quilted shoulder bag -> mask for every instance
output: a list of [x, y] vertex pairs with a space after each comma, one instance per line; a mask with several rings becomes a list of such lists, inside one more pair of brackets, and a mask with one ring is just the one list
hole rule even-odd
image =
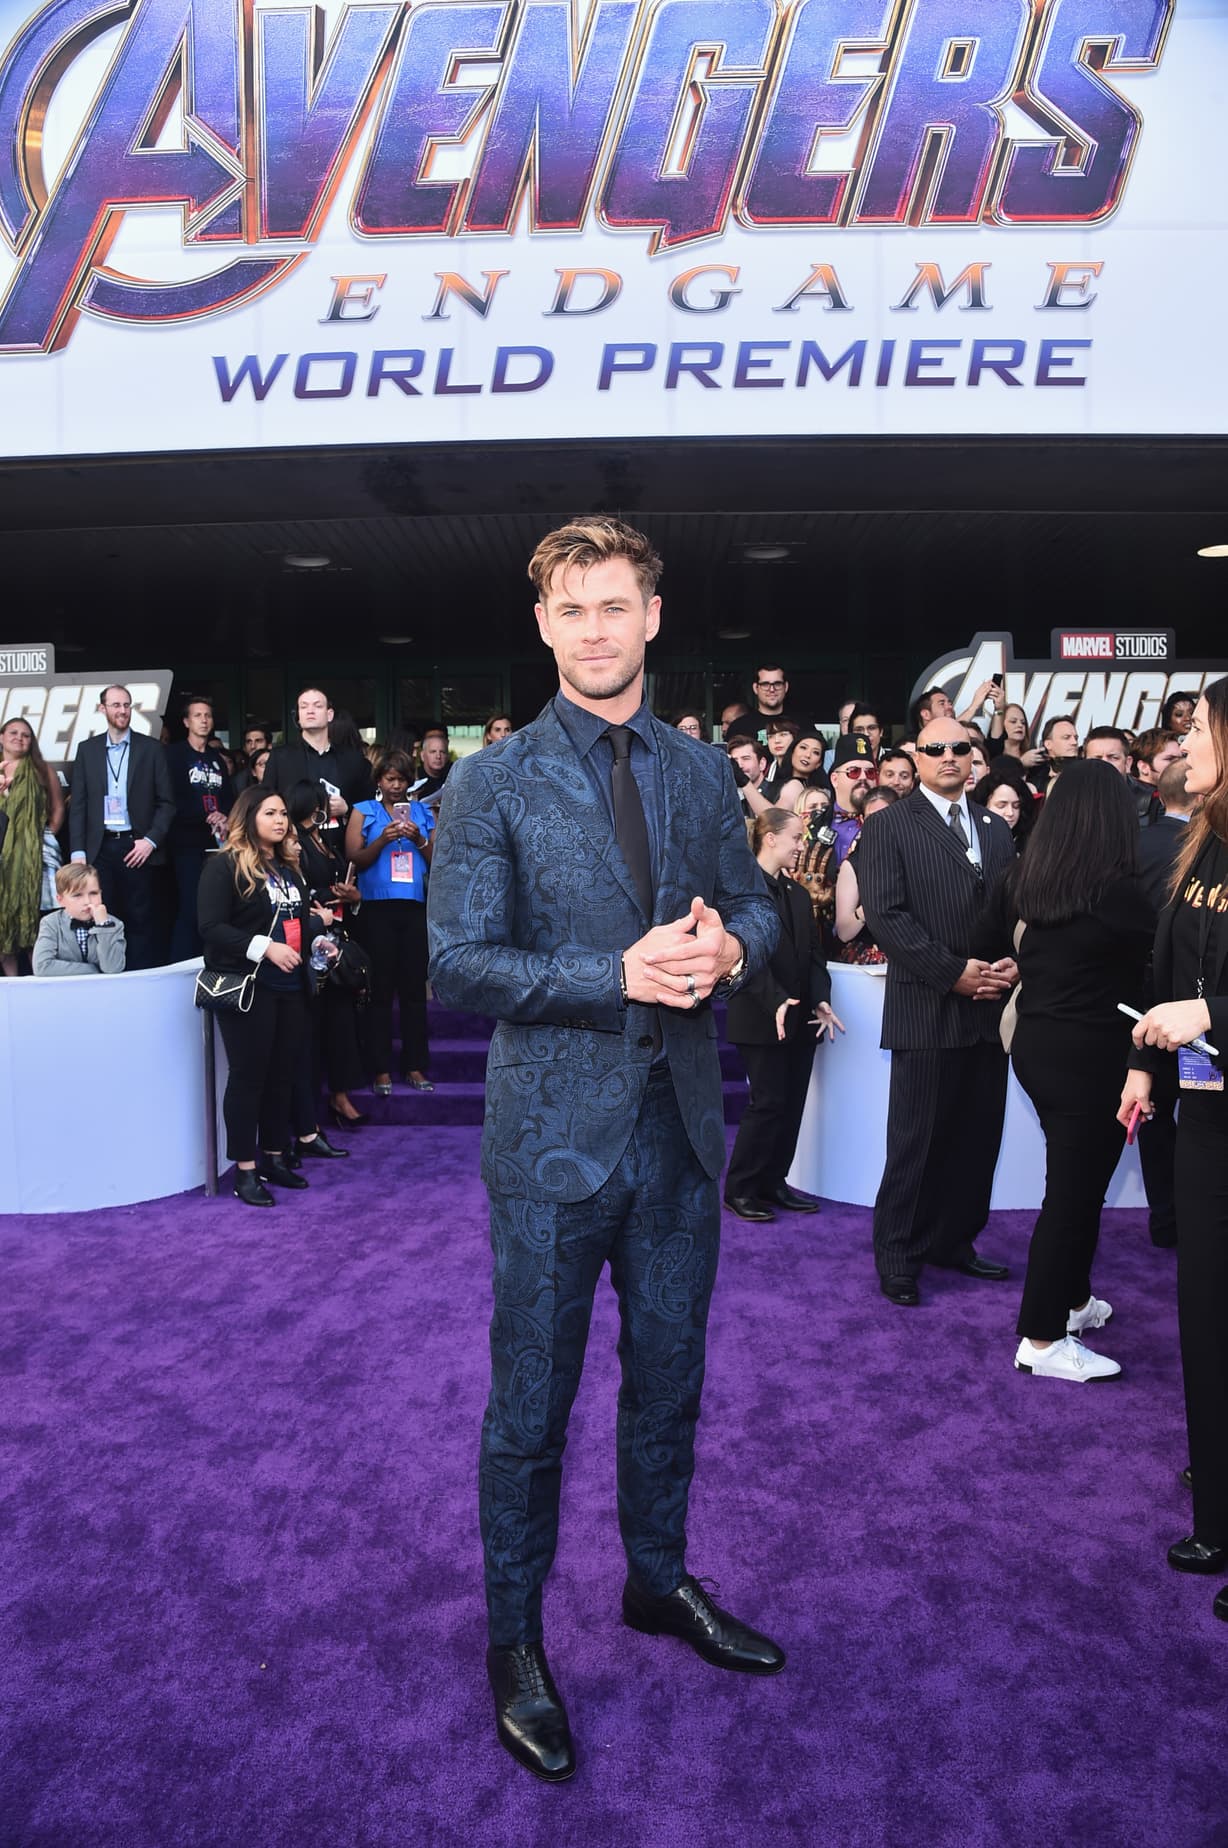
[[[253, 1002], [259, 964], [244, 973], [203, 969], [197, 975], [194, 994], [194, 1006], [214, 1013], [249, 1012]], [[284, 906], [280, 902], [275, 905], [270, 934], [275, 929]]]

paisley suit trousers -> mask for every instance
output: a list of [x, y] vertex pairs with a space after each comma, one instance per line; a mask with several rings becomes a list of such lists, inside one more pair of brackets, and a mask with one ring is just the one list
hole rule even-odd
[[617, 1456], [619, 1525], [632, 1576], [651, 1594], [667, 1595], [685, 1575], [685, 1525], [705, 1362], [706, 1323], [719, 1252], [718, 1188], [694, 1155], [680, 1115], [667, 1064], [652, 1068], [637, 1123], [619, 1163], [595, 1195], [574, 1204], [490, 1194], [495, 1297], [491, 1333], [492, 1384], [482, 1432], [479, 1487], [490, 1639], [498, 1647], [538, 1641], [542, 1634], [542, 1590], [556, 1549], [563, 1452], [569, 1415], [579, 1384], [597, 1283], [607, 1261], [620, 1308]]

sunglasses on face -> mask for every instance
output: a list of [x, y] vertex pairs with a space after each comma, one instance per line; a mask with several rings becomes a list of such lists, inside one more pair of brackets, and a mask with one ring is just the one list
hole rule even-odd
[[851, 780], [872, 780], [875, 774], [870, 767], [862, 765], [846, 765], [841, 767], [844, 775]]
[[971, 742], [963, 742], [918, 744], [915, 748], [918, 753], [937, 759], [949, 752], [958, 758], [971, 756], [972, 748]]

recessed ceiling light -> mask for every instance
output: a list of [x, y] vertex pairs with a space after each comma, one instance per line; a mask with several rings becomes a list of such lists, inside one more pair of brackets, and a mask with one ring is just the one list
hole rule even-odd
[[411, 644], [414, 638], [408, 635], [382, 635], [377, 638], [381, 644], [391, 646], [403, 646]]
[[728, 641], [738, 641], [750, 638], [751, 630], [746, 628], [720, 628], [717, 632], [719, 638]]
[[1198, 549], [1198, 556], [1206, 558], [1221, 558], [1228, 557], [1228, 544], [1217, 544]]
[[763, 544], [744, 547], [744, 558], [751, 562], [780, 562], [790, 557], [790, 546], [782, 544]]
[[283, 559], [284, 565], [297, 570], [312, 571], [326, 569], [332, 561], [328, 555], [318, 554], [286, 554]]

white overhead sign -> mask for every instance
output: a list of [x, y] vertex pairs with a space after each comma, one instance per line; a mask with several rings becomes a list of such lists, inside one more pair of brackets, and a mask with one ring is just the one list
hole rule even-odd
[[1219, 361], [1225, 281], [1224, 6], [1161, 0], [406, 0], [296, 7], [245, 0], [0, 0], [0, 231], [9, 249], [0, 259], [0, 453], [22, 455], [549, 437], [1220, 432], [1228, 428], [1228, 376]]

